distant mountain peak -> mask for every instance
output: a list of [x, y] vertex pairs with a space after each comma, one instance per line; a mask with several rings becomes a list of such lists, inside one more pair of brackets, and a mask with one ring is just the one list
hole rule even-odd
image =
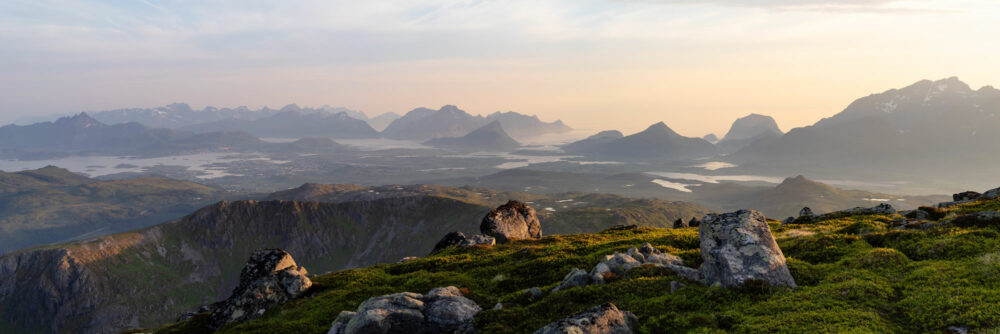
[[86, 112], [82, 112], [77, 115], [59, 118], [55, 123], [56, 125], [65, 126], [70, 126], [80, 128], [85, 128], [101, 126], [106, 125], [89, 116]]

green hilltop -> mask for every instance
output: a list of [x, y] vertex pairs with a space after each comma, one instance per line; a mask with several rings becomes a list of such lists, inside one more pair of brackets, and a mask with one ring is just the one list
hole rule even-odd
[[[591, 285], [550, 292], [572, 268], [591, 268], [605, 256], [647, 243], [682, 258], [689, 267], [701, 265], [697, 228], [664, 229], [658, 228], [610, 229], [600, 233], [549, 236], [536, 240], [518, 241], [489, 248], [453, 248], [423, 258], [395, 264], [382, 264], [312, 276], [313, 286], [306, 296], [267, 310], [262, 318], [221, 328], [221, 333], [326, 333], [340, 311], [352, 310], [369, 297], [407, 291], [426, 291], [435, 287], [455, 285], [485, 310], [476, 315], [475, 326], [479, 333], [529, 333], [545, 325], [606, 301], [637, 314], [642, 333], [807, 333], [811, 332], [886, 333], [941, 333], [964, 329], [980, 332], [1000, 332], [1000, 219], [995, 215], [978, 216], [973, 213], [1000, 210], [1000, 198], [939, 209], [925, 208], [932, 218], [918, 222], [897, 214], [853, 214], [842, 212], [818, 216], [804, 224], [768, 222], [799, 288], [774, 288], [764, 285], [746, 285], [738, 290], [712, 287], [684, 279], [667, 269], [640, 265], [605, 285]], [[205, 313], [185, 321], [156, 329], [157, 333], [204, 333]], [[525, 290], [537, 286], [546, 292], [539, 297], [529, 297]], [[671, 282], [684, 282], [685, 286], [671, 293]], [[503, 309], [492, 308], [502, 302]]]

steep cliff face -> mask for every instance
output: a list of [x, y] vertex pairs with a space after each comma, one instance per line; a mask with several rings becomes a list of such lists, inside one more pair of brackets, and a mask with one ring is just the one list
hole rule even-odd
[[250, 201], [220, 202], [174, 221], [138, 231], [112, 235], [90, 240], [6, 254], [0, 260], [0, 329], [22, 332], [109, 332], [132, 327], [149, 327], [173, 320], [182, 313], [227, 296], [235, 285], [241, 265], [255, 248], [283, 248], [296, 255], [296, 260], [316, 273], [383, 262], [393, 262], [405, 256], [421, 255], [430, 250], [443, 231], [474, 231], [479, 218], [488, 211], [486, 207], [438, 197], [423, 196], [340, 203], [281, 201]]

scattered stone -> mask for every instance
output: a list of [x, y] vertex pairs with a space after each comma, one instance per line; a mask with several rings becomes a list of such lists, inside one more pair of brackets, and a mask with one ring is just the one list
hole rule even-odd
[[670, 292], [673, 293], [674, 293], [680, 289], [687, 286], [687, 285], [680, 282], [675, 281], [671, 281], [670, 284]]
[[943, 202], [937, 204], [938, 209], [939, 208], [945, 208], [961, 204], [970, 203], [975, 201], [973, 200], [963, 200], [963, 201]]
[[693, 217], [689, 220], [688, 225], [690, 227], [697, 227], [700, 225], [701, 221], [700, 221], [695, 217]]
[[587, 285], [590, 281], [590, 277], [587, 271], [578, 268], [574, 268], [566, 275], [561, 283], [557, 287], [552, 290], [552, 292], [557, 292], [557, 291], [569, 288], [583, 286]]
[[905, 216], [907, 218], [917, 220], [926, 220], [930, 218], [930, 214], [926, 211], [917, 209], [919, 210], [912, 210], [900, 213]]
[[897, 212], [893, 206], [887, 203], [882, 203], [874, 207], [869, 208], [861, 207], [856, 207], [851, 209], [843, 210], [842, 212], [854, 214], [896, 214]]
[[707, 285], [720, 284], [725, 287], [741, 287], [745, 281], [753, 279], [766, 282], [773, 286], [784, 286], [797, 287], [787, 267], [785, 258], [775, 241], [763, 214], [752, 210], [740, 210], [735, 212], [723, 214], [710, 214], [705, 217], [699, 231], [703, 261], [701, 269], [701, 277]]
[[523, 294], [522, 295], [529, 298], [533, 299], [540, 298], [543, 294], [543, 292], [540, 288], [536, 287], [532, 287], [532, 288], [525, 290]]
[[519, 239], [541, 238], [542, 234], [540, 223], [537, 218], [535, 210], [521, 202], [513, 200], [489, 212], [482, 221], [480, 227], [482, 233], [496, 238], [497, 242], [502, 243], [506, 243], [512, 240]]
[[499, 310], [503, 309], [503, 304], [498, 302], [499, 303], [496, 303], [492, 309], [495, 310]]
[[682, 228], [689, 227], [688, 223], [683, 220], [682, 218], [679, 218], [673, 222], [673, 228]]
[[980, 212], [977, 212], [956, 217], [950, 220], [950, 224], [961, 227], [983, 227], [996, 226], [1000, 225], [1000, 211], [984, 211]]
[[630, 334], [638, 328], [638, 319], [635, 315], [628, 311], [619, 310], [616, 306], [610, 303], [607, 303], [602, 305], [593, 307], [585, 311], [555, 322], [549, 324], [534, 332], [534, 334], [567, 334], [571, 333], [604, 334]]
[[589, 273], [576, 267], [568, 273], [557, 287], [551, 291], [554, 292], [569, 288], [594, 284], [604, 284], [610, 276], [625, 276], [629, 269], [642, 265], [651, 265], [668, 269], [687, 279], [698, 281], [698, 271], [692, 268], [684, 267], [682, 259], [674, 255], [662, 252], [648, 243], [644, 243], [641, 247], [629, 249], [626, 253], [615, 253], [611, 255], [606, 255], [604, 259], [593, 268]]
[[951, 334], [968, 334], [969, 332], [969, 328], [960, 326], [948, 326], [945, 332]]
[[464, 247], [466, 248], [480, 245], [488, 247], [493, 247], [496, 243], [496, 239], [490, 236], [478, 234], [471, 237], [466, 237], [462, 232], [450, 232], [443, 237], [435, 246], [431, 253], [433, 254], [450, 247]]
[[406, 292], [370, 298], [361, 304], [355, 312], [343, 311], [334, 322], [327, 334], [409, 333], [421, 334], [444, 333], [474, 333], [474, 316], [482, 310], [475, 302], [463, 296], [455, 286], [432, 289], [425, 295]]
[[958, 194], [953, 194], [953, 201], [966, 201], [977, 200], [981, 198], [982, 194], [979, 193], [974, 191], [964, 191], [966, 192], [956, 193]]
[[807, 206], [805, 207], [804, 207], [800, 210], [799, 215], [801, 217], [810, 217], [814, 216], [812, 209]]
[[213, 310], [210, 316], [210, 328], [217, 329], [230, 322], [242, 322], [260, 317], [269, 308], [300, 296], [312, 285], [311, 280], [306, 276], [307, 272], [303, 267], [298, 266], [288, 253], [280, 249], [260, 249], [253, 253], [241, 272], [238, 286], [234, 289], [232, 294], [227, 300], [216, 303], [212, 306]]

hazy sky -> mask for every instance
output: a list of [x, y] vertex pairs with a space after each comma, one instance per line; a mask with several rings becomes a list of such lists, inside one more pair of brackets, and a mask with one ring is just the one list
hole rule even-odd
[[575, 128], [637, 130], [662, 120], [683, 135], [700, 136], [708, 132], [723, 133], [735, 118], [754, 112], [774, 116], [783, 130], [809, 124], [839, 111], [856, 98], [921, 80], [958, 76], [973, 87], [1000, 85], [1000, 23], [1000, 0], [893, 1], [889, 0], [694, 0], [602, 1], [598, 0], [410, 1], [83, 1], [7, 0], [0, 2], [0, 122], [7, 123], [20, 116], [161, 105], [183, 101], [195, 107], [222, 106], [279, 107], [289, 103], [344, 106], [374, 114], [453, 104], [473, 113], [511, 110], [540, 116], [544, 120], [562, 119]]

